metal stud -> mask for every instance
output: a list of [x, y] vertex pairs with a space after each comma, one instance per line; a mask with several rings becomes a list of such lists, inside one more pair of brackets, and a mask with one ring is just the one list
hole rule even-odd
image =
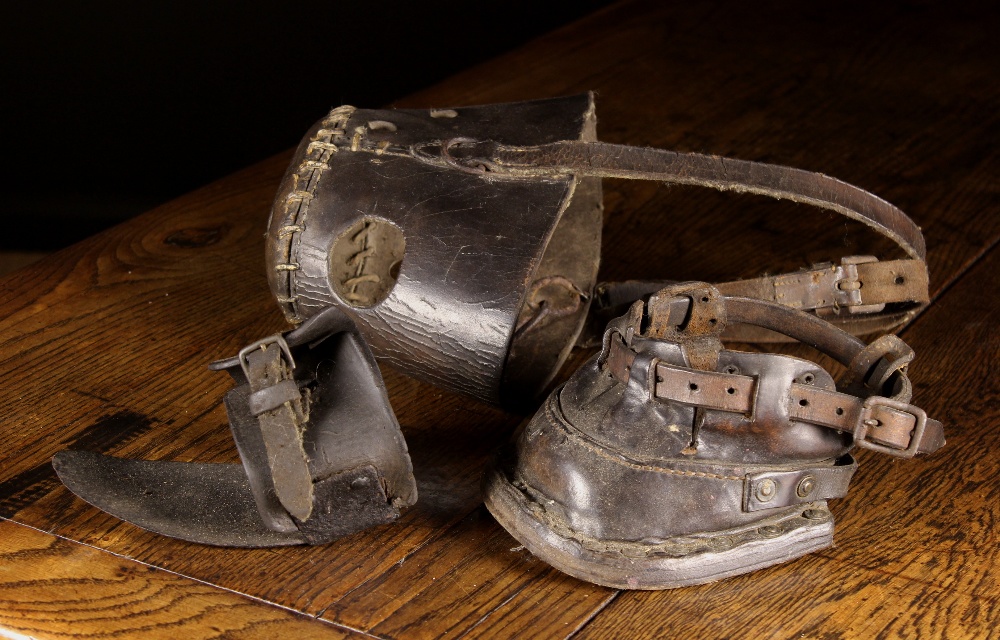
[[761, 481], [758, 485], [755, 493], [757, 500], [763, 503], [771, 501], [775, 497], [777, 490], [777, 483], [772, 479], [768, 478]]
[[806, 498], [812, 493], [815, 488], [815, 478], [811, 475], [807, 475], [801, 479], [796, 488], [796, 494], [801, 498]]

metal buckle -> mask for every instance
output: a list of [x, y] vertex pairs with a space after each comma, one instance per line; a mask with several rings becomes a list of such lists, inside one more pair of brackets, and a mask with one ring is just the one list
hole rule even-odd
[[238, 355], [238, 359], [243, 372], [248, 380], [250, 380], [249, 365], [247, 358], [250, 352], [259, 348], [265, 348], [272, 344], [277, 344], [285, 356], [291, 370], [296, 366], [289, 347], [285, 339], [283, 334], [279, 333], [264, 338], [250, 344], [241, 349]]
[[840, 266], [836, 268], [835, 295], [838, 305], [846, 308], [850, 314], [863, 313], [874, 313], [883, 311], [886, 303], [872, 304], [864, 304], [862, 300], [862, 285], [858, 273], [857, 265], [878, 262], [878, 258], [874, 256], [860, 255], [843, 257]]
[[[871, 396], [863, 402], [859, 423], [854, 432], [854, 443], [860, 448], [867, 449], [901, 458], [911, 458], [915, 456], [924, 434], [927, 422], [927, 415], [925, 411], [910, 404], [879, 396]], [[884, 406], [913, 416], [915, 420], [915, 425], [907, 447], [903, 449], [877, 444], [865, 439], [868, 433], [870, 420], [876, 406]]]

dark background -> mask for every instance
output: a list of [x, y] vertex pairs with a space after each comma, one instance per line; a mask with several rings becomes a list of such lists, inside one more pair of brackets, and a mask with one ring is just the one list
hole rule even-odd
[[380, 106], [523, 43], [606, 4], [608, 0], [471, 2], [320, 2], [272, 3], [263, 1], [186, 3], [128, 2], [57, 2], [17, 2], [0, 14], [0, 122], [6, 166], [0, 170], [0, 213], [8, 233], [0, 234], [0, 251], [49, 251], [75, 242], [101, 229], [296, 144], [310, 124], [336, 105]]

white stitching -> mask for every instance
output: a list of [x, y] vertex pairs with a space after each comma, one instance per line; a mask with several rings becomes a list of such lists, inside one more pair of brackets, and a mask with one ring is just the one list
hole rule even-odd
[[[294, 240], [290, 237], [304, 230], [309, 207], [316, 194], [322, 176], [330, 167], [329, 163], [334, 153], [338, 152], [337, 144], [344, 135], [347, 123], [355, 111], [354, 107], [346, 105], [332, 110], [322, 122], [323, 127], [317, 131], [306, 147], [306, 157], [299, 164], [292, 176], [293, 189], [285, 198], [283, 209], [286, 217], [278, 233], [279, 238], [289, 238], [285, 248], [285, 261], [274, 266], [277, 272], [291, 272], [300, 270], [299, 264], [293, 261]], [[290, 276], [285, 284], [285, 291], [276, 295], [278, 302], [293, 305], [298, 299], [292, 290], [293, 281]], [[359, 144], [361, 133], [357, 132], [352, 144]], [[293, 306], [290, 310], [294, 318], [298, 318], [297, 310]], [[305, 188], [299, 187], [303, 182]]]

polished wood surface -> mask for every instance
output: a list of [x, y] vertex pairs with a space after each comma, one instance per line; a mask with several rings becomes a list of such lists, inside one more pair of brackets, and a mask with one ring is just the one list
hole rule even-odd
[[[0, 431], [4, 444], [0, 492], [0, 637], [124, 636], [189, 637], [367, 634], [378, 638], [453, 637], [989, 637], [1000, 616], [997, 547], [1000, 412], [995, 367], [1000, 357], [993, 313], [999, 313], [1000, 53], [993, 42], [1000, 23], [989, 7], [913, 4], [796, 6], [749, 3], [668, 3], [633, 1], [618, 4], [399, 102], [397, 106], [442, 107], [597, 91], [600, 139], [788, 164], [832, 175], [877, 193], [908, 212], [926, 232], [934, 302], [900, 334], [918, 353], [911, 370], [917, 404], [945, 423], [949, 444], [934, 456], [906, 462], [863, 452], [850, 496], [833, 503], [837, 547], [781, 566], [709, 585], [664, 592], [622, 592], [579, 582], [532, 558], [482, 507], [478, 486], [485, 459], [522, 419], [385, 371], [390, 396], [412, 454], [421, 499], [396, 522], [322, 546], [244, 551], [204, 547], [153, 535], [88, 506], [59, 485], [48, 461], [64, 448], [90, 449], [127, 457], [213, 462], [238, 460], [219, 401], [231, 383], [204, 365], [284, 326], [263, 277], [263, 230], [275, 189], [289, 157], [283, 153], [0, 279]], [[790, 269], [854, 253], [886, 252], [886, 244], [857, 225], [807, 207], [683, 188], [607, 180], [602, 278], [641, 277], [722, 280]], [[456, 55], [471, 36], [456, 33]]]

